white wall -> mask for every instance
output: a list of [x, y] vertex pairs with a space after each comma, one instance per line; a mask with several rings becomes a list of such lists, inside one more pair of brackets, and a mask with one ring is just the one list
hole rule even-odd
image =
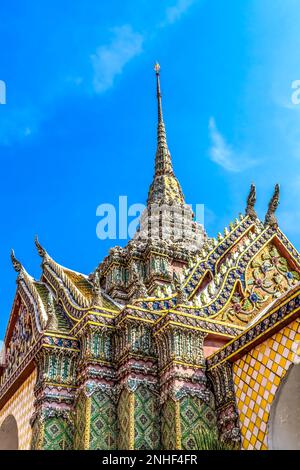
[[0, 450], [18, 450], [18, 430], [17, 423], [13, 415], [9, 415], [4, 421], [1, 426], [0, 429]]
[[277, 392], [271, 408], [269, 426], [269, 448], [275, 450], [300, 450], [300, 365], [292, 365]]

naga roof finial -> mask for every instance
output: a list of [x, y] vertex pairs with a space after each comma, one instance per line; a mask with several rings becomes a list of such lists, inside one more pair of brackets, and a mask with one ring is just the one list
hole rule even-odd
[[93, 278], [93, 303], [95, 303], [98, 307], [102, 307], [103, 305], [103, 301], [101, 289], [100, 284], [100, 280], [99, 273], [97, 270]]
[[13, 248], [11, 251], [11, 260], [14, 268], [17, 273], [20, 273], [23, 269], [23, 267], [21, 263], [16, 259], [15, 254]]
[[39, 242], [37, 234], [35, 237], [35, 244], [39, 255], [43, 258], [46, 254], [46, 250], [42, 247], [40, 243]]
[[134, 264], [132, 276], [135, 287], [134, 294], [133, 298], [144, 298], [148, 297], [148, 293], [145, 285], [138, 272], [137, 266], [135, 265]]
[[278, 207], [279, 203], [280, 193], [280, 189], [279, 184], [276, 184], [275, 187], [273, 195], [269, 203], [267, 213], [265, 217], [265, 225], [276, 226], [278, 225], [277, 219], [275, 215], [275, 213]]
[[246, 215], [253, 219], [257, 219], [257, 215], [255, 209], [254, 209], [256, 201], [256, 188], [253, 182], [251, 185], [249, 194], [247, 200], [247, 205], [245, 213]]
[[175, 290], [177, 294], [177, 305], [184, 303], [187, 301], [187, 295], [184, 288], [183, 287], [179, 278], [178, 274], [174, 271], [173, 274], [173, 284], [175, 288]]

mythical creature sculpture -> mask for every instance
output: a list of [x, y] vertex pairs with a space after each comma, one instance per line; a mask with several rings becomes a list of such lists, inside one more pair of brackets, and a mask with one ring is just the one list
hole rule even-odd
[[16, 259], [15, 254], [13, 248], [11, 251], [11, 260], [14, 268], [17, 273], [20, 273], [22, 271], [23, 267], [21, 263]]
[[57, 317], [55, 313], [55, 308], [54, 299], [50, 293], [48, 294], [47, 305], [47, 310], [48, 316], [47, 329], [52, 329], [56, 330], [58, 327], [58, 322]]
[[257, 215], [255, 209], [254, 209], [256, 201], [256, 188], [254, 184], [252, 183], [251, 185], [249, 194], [247, 200], [246, 215], [250, 217], [252, 219], [256, 219], [257, 217]]
[[278, 225], [277, 219], [275, 215], [275, 213], [279, 204], [279, 200], [280, 192], [279, 184], [276, 184], [275, 187], [273, 195], [269, 203], [268, 209], [267, 213], [265, 217], [265, 225], [276, 226]]
[[133, 282], [135, 286], [134, 296], [132, 297], [137, 298], [144, 298], [148, 296], [148, 294], [147, 290], [143, 281], [140, 277], [136, 266], [134, 266], [133, 271]]
[[92, 280], [93, 284], [93, 303], [97, 304], [97, 306], [103, 306], [103, 300], [100, 285], [100, 283], [99, 274], [97, 270], [94, 275]]
[[35, 243], [38, 253], [43, 259], [46, 254], [46, 250], [40, 245], [37, 234], [35, 237]]
[[175, 290], [177, 293], [177, 304], [181, 304], [186, 302], [187, 300], [187, 295], [184, 289], [176, 272], [174, 270], [173, 275], [173, 282]]

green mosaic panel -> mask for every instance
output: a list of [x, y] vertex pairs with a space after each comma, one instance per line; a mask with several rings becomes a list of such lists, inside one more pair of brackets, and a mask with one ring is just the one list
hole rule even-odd
[[140, 386], [135, 393], [135, 413], [134, 417], [135, 427], [135, 449], [139, 450], [146, 449], [160, 449], [160, 429], [159, 402], [157, 396], [145, 386]]
[[72, 428], [69, 422], [63, 418], [54, 417], [52, 418], [46, 418], [44, 425], [44, 437], [43, 450], [71, 450], [73, 447], [73, 435]]
[[91, 398], [91, 411], [90, 434], [90, 449], [95, 450], [112, 450], [117, 448], [117, 434], [116, 430], [117, 426], [116, 410], [114, 404], [107, 394], [100, 391], [93, 394]]
[[119, 433], [118, 438], [118, 450], [124, 450], [129, 449], [130, 444], [129, 439], [129, 435], [130, 413], [130, 393], [127, 389], [123, 389], [120, 396], [117, 409]]
[[163, 449], [168, 450], [172, 450], [176, 449], [176, 435], [175, 420], [176, 408], [174, 400], [168, 398], [165, 402], [162, 408], [162, 425], [161, 429], [162, 435], [162, 441]]
[[85, 446], [84, 445], [84, 441], [86, 425], [86, 398], [84, 394], [82, 393], [79, 397], [77, 401], [76, 408], [76, 417], [74, 447], [75, 450], [84, 450]]
[[215, 412], [212, 407], [204, 403], [197, 397], [188, 396], [183, 398], [180, 402], [181, 433], [182, 450], [196, 450], [197, 448], [193, 434], [198, 432], [213, 431], [217, 432]]

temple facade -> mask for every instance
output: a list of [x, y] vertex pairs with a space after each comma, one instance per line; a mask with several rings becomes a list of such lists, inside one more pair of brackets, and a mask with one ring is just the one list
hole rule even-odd
[[159, 64], [155, 66], [156, 76], [158, 115], [157, 145], [154, 176], [148, 194], [147, 205], [136, 233], [125, 247], [114, 247], [91, 275], [84, 275], [58, 264], [36, 238], [37, 253], [41, 258], [41, 275], [39, 281], [31, 277], [12, 252], [12, 264], [17, 273], [17, 287], [5, 338], [5, 349], [0, 366], [0, 449], [68, 450], [109, 449], [146, 449], [189, 450], [205, 448], [256, 449], [279, 448], [281, 444], [299, 449], [300, 413], [296, 410], [292, 418], [287, 415], [283, 434], [279, 434], [280, 417], [291, 401], [289, 397], [299, 393], [300, 376], [297, 363], [300, 337], [300, 254], [281, 231], [275, 214], [279, 201], [279, 185], [275, 187], [264, 221], [260, 221], [255, 211], [256, 189], [251, 185], [245, 211], [214, 238], [208, 237], [203, 226], [194, 220], [191, 208], [186, 204], [180, 184], [174, 173], [163, 120]]

